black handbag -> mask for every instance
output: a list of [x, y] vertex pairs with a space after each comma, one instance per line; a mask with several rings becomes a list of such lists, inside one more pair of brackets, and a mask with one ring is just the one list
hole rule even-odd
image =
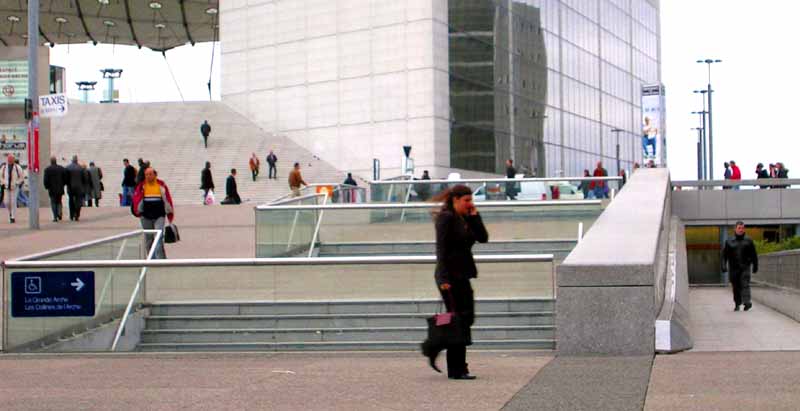
[[165, 227], [164, 232], [164, 243], [174, 243], [180, 241], [180, 237], [178, 229], [176, 225], [171, 223]]
[[[446, 312], [437, 314], [427, 318], [428, 328], [428, 333], [427, 338], [422, 345], [424, 350], [435, 350], [440, 351], [452, 346], [462, 346], [466, 345], [470, 342], [462, 318], [454, 312]], [[452, 294], [448, 293], [452, 302], [451, 307], [455, 308], [455, 306]]]
[[434, 316], [427, 318], [428, 326], [428, 336], [425, 342], [426, 346], [433, 347], [441, 347], [442, 349], [453, 346], [463, 346], [467, 344], [467, 340], [461, 318], [454, 313], [443, 313], [441, 314], [435, 314]]

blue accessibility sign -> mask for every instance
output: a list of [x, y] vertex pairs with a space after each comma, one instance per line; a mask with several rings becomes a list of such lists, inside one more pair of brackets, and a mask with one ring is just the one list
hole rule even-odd
[[95, 288], [93, 271], [76, 271], [74, 272], [13, 272], [11, 278], [11, 294], [12, 317], [63, 317], [84, 316], [93, 317], [95, 313]]

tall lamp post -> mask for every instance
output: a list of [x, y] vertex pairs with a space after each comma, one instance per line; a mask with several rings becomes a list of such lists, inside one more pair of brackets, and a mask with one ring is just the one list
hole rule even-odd
[[[39, 29], [39, 0], [28, 0], [27, 8], [28, 62], [28, 97], [31, 101], [31, 112], [38, 112], [38, 65]], [[29, 214], [29, 229], [39, 229], [39, 172], [33, 169], [33, 165], [29, 161], [28, 170], [29, 188], [30, 192], [28, 204]], [[38, 151], [35, 153], [30, 153], [29, 158], [38, 158], [39, 144], [31, 144], [32, 136], [29, 140], [28, 149]], [[33, 126], [38, 127], [38, 119], [29, 120], [29, 133], [33, 136]]]
[[615, 133], [616, 137], [616, 156], [617, 174], [618, 176], [621, 169], [620, 152], [619, 133], [625, 131], [622, 129], [616, 128], [612, 128], [610, 132]]
[[695, 111], [690, 114], [701, 115], [701, 127], [697, 129], [699, 129], [699, 136], [701, 147], [702, 162], [701, 163], [702, 167], [701, 180], [706, 180], [708, 176], [708, 169], [706, 147], [706, 116], [708, 112], [705, 110], [701, 111]]
[[690, 130], [695, 130], [698, 132], [697, 143], [697, 177], [698, 181], [704, 179], [703, 171], [705, 170], [703, 163], [704, 159], [702, 151], [702, 138], [703, 128], [699, 127], [695, 127]]
[[707, 90], [694, 90], [693, 93], [701, 94], [702, 98], [702, 105], [703, 109], [702, 112], [706, 113], [702, 117], [702, 126], [703, 130], [702, 137], [702, 142], [704, 165], [704, 179], [709, 179], [713, 180], [713, 170], [714, 166], [713, 161], [713, 156], [708, 156], [706, 151], [708, 134], [707, 131], [707, 125], [706, 120], [708, 111], [706, 109], [706, 104], [705, 95], [707, 94]]
[[708, 83], [707, 87], [708, 109], [708, 133], [709, 155], [709, 161], [711, 166], [710, 171], [710, 179], [713, 180], [713, 141], [712, 100], [712, 94], [713, 92], [711, 84], [711, 65], [715, 63], [721, 63], [723, 60], [715, 59], [703, 59], [701, 60], [697, 60], [697, 63], [707, 64], [708, 70]]

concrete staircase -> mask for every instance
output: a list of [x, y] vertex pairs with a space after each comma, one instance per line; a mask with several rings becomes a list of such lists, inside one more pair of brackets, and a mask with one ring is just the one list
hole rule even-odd
[[[159, 303], [149, 306], [150, 311], [138, 350], [143, 351], [291, 351], [316, 350], [417, 350], [428, 332], [425, 318], [442, 309], [438, 300], [409, 301], [284, 302], [280, 303], [242, 302], [218, 303]], [[542, 349], [551, 350], [555, 348], [554, 301], [547, 299], [487, 299], [476, 302], [476, 323], [473, 327], [474, 349]]]
[[[71, 104], [69, 116], [52, 120], [52, 152], [64, 166], [74, 154], [87, 163], [92, 160], [103, 169], [105, 190], [102, 206], [117, 206], [122, 176], [122, 158], [128, 158], [137, 168], [136, 159], [141, 158], [149, 160], [169, 186], [175, 201], [180, 204], [197, 204], [201, 202], [200, 173], [206, 160], [211, 162], [218, 201], [224, 197], [225, 181], [232, 167], [238, 170], [237, 182], [240, 195], [245, 202], [262, 203], [289, 193], [287, 177], [293, 162], [301, 162], [304, 179], [310, 183], [343, 182], [346, 173], [321, 160], [287, 138], [270, 134], [256, 126], [246, 118], [219, 102], [188, 102], [184, 103], [109, 104]], [[279, 158], [277, 180], [268, 180], [265, 157], [271, 148]], [[251, 179], [248, 163], [252, 151], [261, 159], [261, 174], [255, 183]], [[208, 120], [212, 128], [208, 149], [204, 148], [199, 128], [203, 120]]]

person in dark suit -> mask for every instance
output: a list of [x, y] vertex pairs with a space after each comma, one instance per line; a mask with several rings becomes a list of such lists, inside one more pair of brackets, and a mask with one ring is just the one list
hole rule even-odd
[[210, 162], [206, 161], [204, 169], [201, 172], [201, 184], [200, 189], [203, 190], [203, 204], [206, 205], [206, 199], [209, 192], [215, 189], [215, 184], [214, 186], [211, 170], [210, 171], [211, 166]]
[[220, 204], [241, 204], [241, 199], [238, 193], [237, 183], [235, 179], [237, 172], [235, 168], [230, 170], [230, 174], [226, 180], [226, 195], [225, 199]]
[[43, 184], [48, 191], [50, 199], [53, 216], [53, 222], [57, 222], [63, 218], [63, 211], [62, 198], [65, 192], [65, 186], [67, 183], [68, 174], [65, 168], [57, 164], [57, 160], [55, 156], [50, 158], [51, 165], [45, 169], [44, 173]]
[[69, 197], [69, 204], [70, 220], [75, 221], [79, 221], [80, 217], [80, 212], [84, 199], [84, 186], [88, 186], [88, 177], [79, 163], [77, 155], [73, 155], [71, 163], [66, 168], [68, 177], [67, 180], [67, 193]]
[[[435, 271], [435, 281], [447, 310], [455, 313], [460, 318], [466, 338], [465, 346], [447, 346], [447, 359], [448, 377], [452, 379], [476, 379], [469, 372], [466, 360], [466, 346], [472, 344], [470, 328], [474, 321], [474, 293], [469, 280], [478, 276], [471, 249], [476, 242], [487, 243], [488, 233], [472, 200], [472, 190], [464, 185], [457, 185], [437, 195], [434, 199], [443, 203], [442, 207], [434, 214], [436, 233], [436, 251], [437, 261]], [[423, 352], [429, 359], [431, 365], [435, 370], [435, 360], [439, 350], [426, 350], [423, 346]]]

